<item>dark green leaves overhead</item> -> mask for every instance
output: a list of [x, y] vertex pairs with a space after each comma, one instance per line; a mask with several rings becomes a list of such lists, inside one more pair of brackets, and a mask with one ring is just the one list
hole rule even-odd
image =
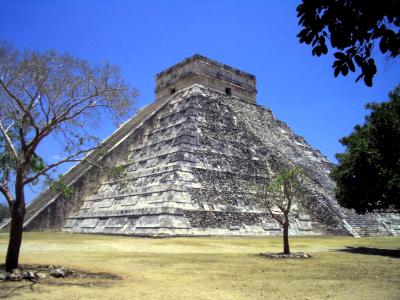
[[372, 54], [375, 42], [379, 43], [379, 50], [390, 58], [396, 58], [400, 52], [400, 1], [394, 0], [367, 1], [363, 0], [324, 0], [320, 1], [310, 0], [304, 0], [297, 8], [297, 15], [302, 29], [297, 35], [301, 43], [311, 44], [313, 48], [312, 53], [315, 57], [328, 53], [328, 40], [331, 47], [339, 51], [334, 53], [335, 60], [333, 66], [335, 78], [341, 73], [344, 77], [350, 72], [356, 72], [356, 65], [361, 71], [356, 81], [363, 79], [367, 86], [372, 86], [373, 78], [377, 71]]

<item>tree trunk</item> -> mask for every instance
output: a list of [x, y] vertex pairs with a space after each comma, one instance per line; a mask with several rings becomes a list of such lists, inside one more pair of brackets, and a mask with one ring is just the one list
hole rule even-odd
[[283, 250], [284, 254], [290, 254], [289, 240], [288, 233], [289, 226], [289, 222], [288, 218], [285, 217], [285, 220], [283, 226]]
[[22, 180], [18, 181], [17, 179], [15, 191], [16, 195], [14, 204], [11, 210], [11, 224], [9, 242], [8, 249], [6, 257], [6, 271], [10, 271], [18, 267], [20, 250], [21, 245], [22, 241], [23, 227], [25, 213], [25, 209], [24, 188], [22, 184]]

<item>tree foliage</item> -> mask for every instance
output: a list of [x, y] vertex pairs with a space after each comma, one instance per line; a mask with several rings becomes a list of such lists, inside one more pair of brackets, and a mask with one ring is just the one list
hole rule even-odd
[[257, 201], [261, 206], [265, 207], [270, 214], [281, 226], [283, 230], [283, 249], [285, 254], [290, 254], [290, 249], [288, 236], [289, 222], [289, 216], [293, 207], [295, 204], [300, 205], [300, 201], [302, 194], [301, 184], [303, 181], [303, 174], [302, 169], [295, 167], [290, 168], [282, 168], [272, 179], [267, 181], [263, 180], [260, 182], [254, 184], [254, 189]]
[[[21, 51], [4, 42], [0, 46], [0, 191], [8, 202], [11, 212], [11, 222], [10, 241], [6, 261], [6, 269], [16, 268], [18, 264], [19, 250], [22, 238], [22, 229], [25, 212], [24, 188], [29, 185], [36, 184], [44, 177], [47, 181], [55, 178], [54, 170], [63, 163], [81, 161], [90, 151], [101, 148], [97, 138], [89, 134], [87, 128], [94, 126], [105, 116], [110, 116], [113, 120], [118, 121], [131, 112], [132, 105], [138, 93], [126, 85], [120, 74], [118, 68], [107, 63], [95, 66], [67, 54], [60, 54], [53, 50], [43, 52]], [[46, 143], [50, 137], [59, 142], [62, 149], [61, 158], [55, 161], [38, 155], [38, 146]], [[53, 185], [57, 189], [63, 183]]]
[[365, 117], [365, 124], [355, 126], [354, 130], [349, 136], [342, 138], [340, 142], [346, 147], [345, 153], [337, 154], [338, 164], [332, 171], [331, 176], [336, 182], [336, 196], [340, 204], [348, 208], [352, 208], [361, 213], [390, 208], [400, 209], [400, 85], [389, 94], [390, 101], [378, 104], [374, 103], [367, 104], [366, 108], [371, 110], [371, 114]]
[[297, 8], [299, 23], [303, 29], [297, 34], [301, 43], [311, 44], [313, 48], [312, 54], [318, 56], [328, 54], [328, 41], [330, 42], [330, 46], [338, 51], [334, 53], [335, 60], [333, 66], [335, 78], [341, 73], [345, 77], [349, 72], [355, 72], [357, 66], [362, 70], [356, 81], [363, 79], [367, 86], [372, 86], [372, 80], [377, 71], [373, 55], [374, 45], [379, 41], [379, 50], [391, 58], [396, 58], [400, 52], [400, 1], [394, 0], [367, 1], [363, 0], [325, 0], [321, 1], [309, 0], [303, 0]]

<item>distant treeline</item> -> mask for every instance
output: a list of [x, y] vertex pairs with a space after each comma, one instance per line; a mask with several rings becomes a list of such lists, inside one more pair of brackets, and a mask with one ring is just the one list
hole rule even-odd
[[9, 206], [6, 206], [0, 203], [0, 221], [1, 221], [5, 218], [9, 218], [10, 216], [10, 211], [8, 207]]

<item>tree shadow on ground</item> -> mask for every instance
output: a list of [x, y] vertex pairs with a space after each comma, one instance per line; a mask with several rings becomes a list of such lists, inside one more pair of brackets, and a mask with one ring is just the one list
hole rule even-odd
[[390, 257], [395, 258], [400, 258], [400, 249], [383, 249], [379, 248], [363, 247], [347, 247], [342, 249], [336, 250], [339, 252], [344, 252], [356, 254], [375, 255]]
[[21, 291], [29, 286], [29, 288], [32, 292], [33, 290], [33, 284], [35, 283], [23, 283], [25, 284], [20, 284], [16, 286], [12, 285], [13, 286], [1, 286], [0, 294], [0, 298], [8, 298], [13, 295], [14, 296], [19, 295]]
[[41, 281], [24, 280], [20, 283], [11, 281], [4, 282], [0, 282], [0, 299], [7, 298], [12, 296], [21, 297], [25, 294], [29, 292], [35, 292], [37, 291], [34, 286], [38, 287], [39, 286], [60, 286], [58, 287], [67, 286], [74, 286], [87, 287], [89, 288], [94, 287], [98, 287], [111, 288], [114, 286], [112, 281], [88, 281], [78, 282], [76, 281], [72, 282], [62, 281], [58, 282], [54, 280], [54, 281], [45, 280]]
[[[0, 299], [4, 298], [8, 298], [12, 296], [19, 297], [28, 292], [38, 292], [34, 287], [47, 286], [69, 286], [92, 287], [94, 286], [99, 287], [112, 287], [115, 281], [124, 279], [120, 275], [102, 272], [97, 273], [78, 270], [74, 270], [63, 268], [66, 272], [61, 276], [55, 276], [52, 272], [63, 267], [52, 265], [24, 264], [20, 264], [18, 268], [20, 276], [15, 281], [9, 278], [6, 280], [0, 280]], [[35, 273], [35, 278], [24, 278], [22, 274], [28, 272]], [[5, 268], [4, 264], [0, 264], [0, 272], [5, 275], [10, 273], [5, 273]], [[37, 277], [37, 273], [42, 273], [42, 278]]]

